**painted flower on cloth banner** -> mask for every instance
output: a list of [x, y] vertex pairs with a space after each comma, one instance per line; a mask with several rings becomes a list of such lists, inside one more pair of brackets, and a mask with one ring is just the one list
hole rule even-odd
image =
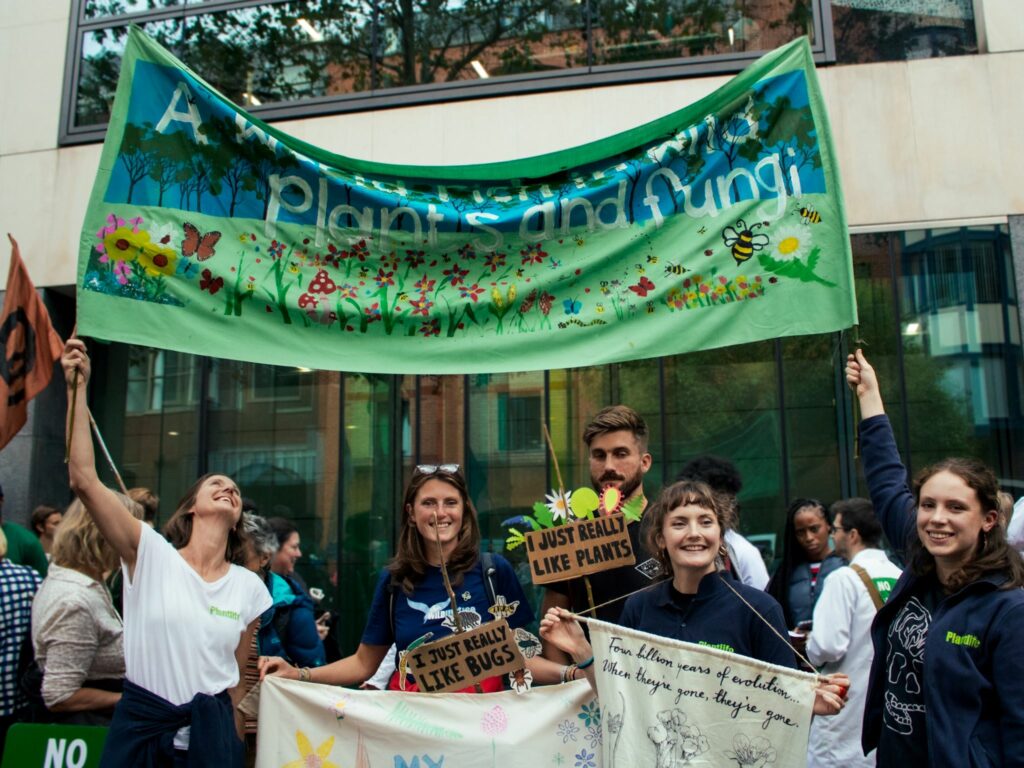
[[724, 753], [741, 768], [764, 768], [775, 763], [777, 752], [765, 737], [757, 736], [752, 739], [741, 733], [735, 736], [733, 742], [733, 750]]
[[282, 768], [340, 768], [337, 764], [328, 760], [335, 741], [333, 735], [324, 741], [314, 750], [308, 737], [300, 729], [296, 733], [296, 743], [300, 758], [283, 764]]

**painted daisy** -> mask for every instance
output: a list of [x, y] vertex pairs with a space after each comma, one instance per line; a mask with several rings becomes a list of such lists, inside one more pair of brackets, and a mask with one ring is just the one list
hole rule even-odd
[[773, 241], [770, 247], [771, 256], [780, 261], [799, 260], [803, 258], [810, 245], [807, 228], [796, 225], [788, 225], [779, 228], [774, 234]]
[[561, 492], [557, 490], [552, 490], [551, 494], [546, 494], [546, 505], [551, 510], [554, 521], [563, 521], [567, 520], [570, 507], [571, 491], [567, 491]]

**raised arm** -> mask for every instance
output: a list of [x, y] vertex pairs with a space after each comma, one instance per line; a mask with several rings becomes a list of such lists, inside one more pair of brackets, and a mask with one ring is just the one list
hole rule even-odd
[[[70, 438], [69, 473], [71, 488], [92, 516], [100, 531], [121, 558], [132, 569], [134, 565], [141, 535], [141, 522], [133, 516], [112, 491], [101, 482], [97, 473], [87, 405], [87, 384], [91, 374], [90, 361], [83, 342], [75, 337], [66, 342], [61, 361], [68, 389], [68, 407], [67, 428]], [[78, 390], [73, 414], [70, 405]]]
[[892, 546], [899, 550], [905, 549], [908, 540], [915, 535], [915, 500], [908, 484], [907, 471], [899, 455], [891, 425], [885, 413], [877, 377], [873, 368], [866, 359], [860, 349], [847, 358], [846, 377], [849, 385], [857, 395], [861, 411], [861, 422], [858, 426], [862, 464], [874, 510]]

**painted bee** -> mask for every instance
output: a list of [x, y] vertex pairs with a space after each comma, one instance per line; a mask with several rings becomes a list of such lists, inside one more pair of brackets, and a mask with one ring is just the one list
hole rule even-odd
[[408, 301], [409, 298], [408, 293], [403, 292], [399, 294], [397, 298], [399, 302], [400, 301]]
[[647, 263], [652, 264], [657, 264], [659, 260], [658, 256], [651, 254], [646, 257]]
[[575, 241], [576, 245], [581, 247], [584, 245], [585, 241], [581, 236], [577, 235], [576, 237], [575, 235]]
[[359, 269], [358, 277], [361, 279], [364, 279], [368, 277], [369, 273], [369, 268], [364, 266]]
[[705, 234], [707, 229], [706, 226], [699, 227], [698, 234], [702, 235]]
[[646, 304], [646, 310], [647, 314], [652, 314], [656, 311], [655, 305], [653, 301], [648, 301]]
[[681, 275], [690, 270], [679, 264], [673, 263], [668, 263], [665, 268], [665, 275]]
[[636, 273], [639, 275], [645, 275], [645, 269], [642, 264], [638, 263], [637, 262], [635, 269]]
[[821, 222], [821, 216], [816, 210], [808, 206], [800, 208], [799, 213], [804, 224], [816, 224]]
[[730, 248], [732, 255], [738, 265], [750, 259], [754, 252], [763, 248], [770, 242], [768, 236], [762, 233], [755, 234], [753, 230], [762, 226], [760, 222], [752, 224], [749, 229], [743, 219], [736, 221], [735, 228], [731, 226], [725, 228], [722, 233], [723, 243]]
[[515, 272], [516, 278], [520, 278], [524, 277], [525, 271], [525, 270], [521, 268], [517, 268]]

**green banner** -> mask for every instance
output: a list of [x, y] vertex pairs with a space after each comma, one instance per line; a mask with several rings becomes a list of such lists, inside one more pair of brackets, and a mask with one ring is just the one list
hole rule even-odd
[[[366, 162], [335, 155], [297, 140], [241, 111], [143, 33], [131, 29], [112, 115], [82, 234], [78, 278], [79, 332], [84, 335], [219, 357], [325, 369], [389, 373], [493, 372], [573, 367], [672, 354], [784, 336], [835, 331], [857, 323], [849, 242], [835, 160], [809, 46], [802, 38], [767, 55], [705, 99], [660, 119], [590, 144], [526, 159], [467, 166], [404, 166]], [[431, 137], [410, 137], [422, 143], [428, 163]]]

